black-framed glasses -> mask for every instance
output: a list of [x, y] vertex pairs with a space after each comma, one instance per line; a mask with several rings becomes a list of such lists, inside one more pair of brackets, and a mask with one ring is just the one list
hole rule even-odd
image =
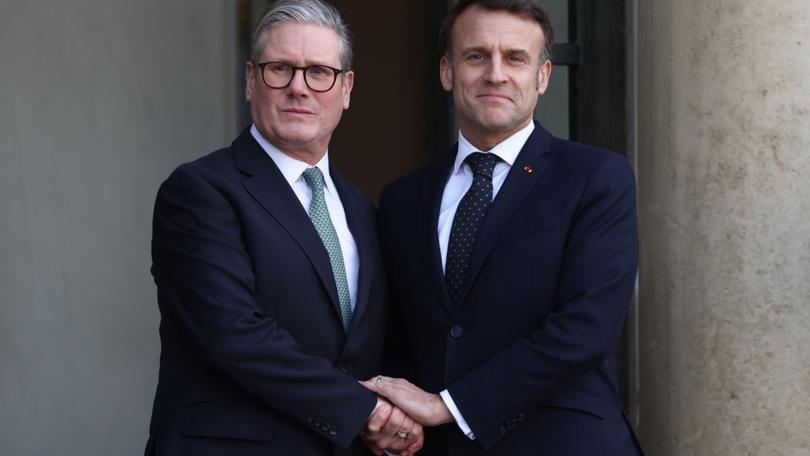
[[297, 67], [284, 62], [274, 61], [269, 62], [254, 63], [261, 71], [263, 81], [268, 87], [276, 89], [282, 89], [288, 87], [298, 70], [302, 70], [306, 85], [312, 90], [316, 92], [327, 92], [334, 87], [338, 75], [346, 70], [339, 69], [324, 65], [312, 65], [304, 67]]

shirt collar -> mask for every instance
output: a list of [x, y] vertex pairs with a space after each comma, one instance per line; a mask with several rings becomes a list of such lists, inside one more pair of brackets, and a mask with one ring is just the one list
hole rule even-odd
[[[273, 145], [263, 137], [254, 124], [251, 126], [250, 133], [276, 165], [290, 186], [300, 179], [303, 179], [302, 174], [310, 165], [285, 153]], [[328, 150], [319, 162], [313, 165], [319, 168], [323, 175], [326, 190], [331, 192], [333, 185], [329, 170]]]
[[[536, 126], [531, 121], [527, 126], [512, 135], [485, 153], [490, 153], [494, 154], [500, 159], [511, 167], [514, 163], [518, 155]], [[479, 151], [464, 137], [463, 133], [459, 129], [459, 139], [458, 150], [453, 169], [453, 174], [458, 173], [465, 159], [471, 154]]]

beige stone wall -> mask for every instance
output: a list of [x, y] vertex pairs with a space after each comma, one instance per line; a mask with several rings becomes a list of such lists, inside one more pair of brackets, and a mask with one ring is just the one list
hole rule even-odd
[[641, 229], [640, 305], [640, 437], [650, 455], [810, 455], [810, 3], [805, 0], [653, 0], [637, 2], [637, 75], [639, 212]]

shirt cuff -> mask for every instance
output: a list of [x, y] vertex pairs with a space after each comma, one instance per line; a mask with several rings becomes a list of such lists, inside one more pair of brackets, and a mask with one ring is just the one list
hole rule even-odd
[[475, 440], [475, 436], [474, 434], [451, 397], [448, 390], [444, 390], [440, 392], [440, 396], [444, 402], [454, 419], [456, 423], [464, 434], [471, 440]]

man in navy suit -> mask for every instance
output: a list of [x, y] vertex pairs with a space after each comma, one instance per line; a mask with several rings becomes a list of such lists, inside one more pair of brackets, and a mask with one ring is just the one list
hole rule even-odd
[[422, 168], [387, 186], [381, 198], [381, 238], [393, 300], [386, 355], [386, 375], [364, 382], [427, 427], [423, 455], [635, 455], [641, 452], [623, 413], [616, 387], [612, 347], [621, 329], [634, 288], [638, 256], [634, 174], [625, 159], [613, 153], [553, 137], [532, 119], [538, 97], [546, 91], [551, 71], [552, 28], [545, 10], [533, 0], [461, 0], [450, 13], [442, 35], [445, 52], [439, 67], [443, 88], [452, 92], [459, 129], [459, 142], [446, 158]]
[[254, 32], [251, 60], [246, 64], [246, 96], [254, 123], [228, 147], [177, 168], [159, 189], [154, 212], [152, 255], [161, 318], [160, 331], [162, 347], [159, 376], [146, 455], [368, 455], [359, 434], [376, 453], [387, 447], [408, 454], [421, 447], [421, 426], [356, 381], [381, 372], [387, 293], [378, 243], [376, 211], [368, 199], [330, 166], [327, 150], [331, 136], [349, 102], [354, 78], [348, 32], [336, 9], [318, 0], [283, 0], [272, 4]]

